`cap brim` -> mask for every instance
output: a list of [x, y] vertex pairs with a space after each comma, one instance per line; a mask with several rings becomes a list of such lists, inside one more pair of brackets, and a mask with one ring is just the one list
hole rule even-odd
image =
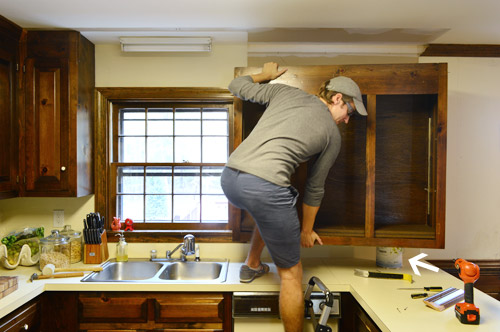
[[357, 98], [353, 98], [356, 109], [356, 110], [359, 114], [363, 116], [367, 116], [368, 115], [365, 107], [362, 101], [358, 100]]

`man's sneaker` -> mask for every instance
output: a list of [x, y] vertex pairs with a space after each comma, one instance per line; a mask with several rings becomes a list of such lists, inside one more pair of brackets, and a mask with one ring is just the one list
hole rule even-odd
[[251, 268], [246, 265], [242, 265], [240, 269], [240, 282], [247, 283], [251, 283], [254, 279], [264, 275], [269, 272], [269, 267], [267, 264], [263, 264], [261, 263], [260, 267], [256, 270], [255, 270]]

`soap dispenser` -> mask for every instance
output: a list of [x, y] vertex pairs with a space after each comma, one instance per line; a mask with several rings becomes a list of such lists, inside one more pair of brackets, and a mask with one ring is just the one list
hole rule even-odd
[[122, 231], [114, 236], [120, 236], [119, 242], [117, 243], [116, 250], [116, 261], [119, 262], [124, 262], [128, 261], [128, 244], [125, 240], [125, 238]]

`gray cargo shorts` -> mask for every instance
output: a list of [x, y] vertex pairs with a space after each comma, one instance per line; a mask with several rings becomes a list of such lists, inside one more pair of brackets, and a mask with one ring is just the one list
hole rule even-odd
[[248, 211], [255, 221], [262, 237], [275, 264], [281, 268], [290, 268], [300, 262], [300, 223], [295, 205], [297, 200], [298, 194], [297, 190], [291, 186], [285, 187], [277, 185], [256, 176], [227, 167], [225, 167], [221, 176], [221, 186], [227, 198], [234, 206]]

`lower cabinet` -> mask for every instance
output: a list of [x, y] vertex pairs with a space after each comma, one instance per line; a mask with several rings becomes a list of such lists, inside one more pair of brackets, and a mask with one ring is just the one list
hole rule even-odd
[[27, 331], [36, 332], [40, 331], [40, 301], [37, 297], [36, 299], [32, 300], [0, 320], [0, 332], [10, 332]]
[[78, 297], [78, 311], [79, 331], [181, 331], [191, 330], [202, 331], [232, 331], [231, 302], [230, 293], [197, 292], [193, 293], [161, 292], [79, 292]]
[[359, 304], [350, 293], [341, 293], [342, 317], [339, 322], [339, 331], [360, 332], [381, 332], [380, 328], [376, 325], [373, 321]]

